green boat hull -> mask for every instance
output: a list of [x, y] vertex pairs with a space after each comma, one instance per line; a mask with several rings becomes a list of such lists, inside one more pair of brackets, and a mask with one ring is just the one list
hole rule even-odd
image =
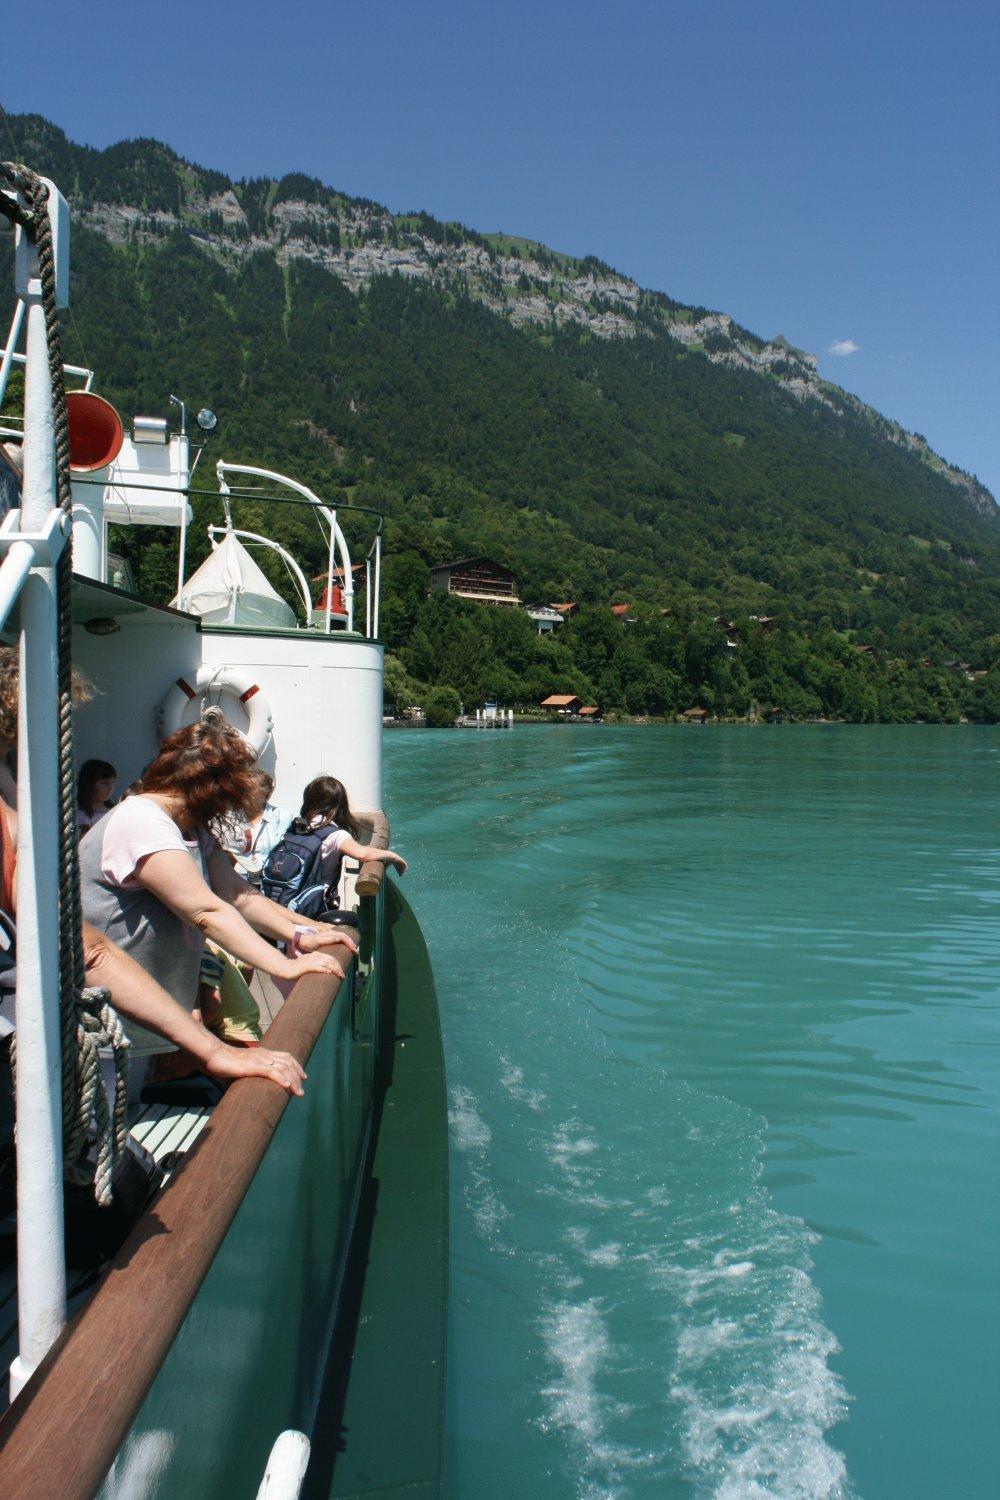
[[344, 984], [309, 1057], [306, 1096], [285, 1110], [254, 1179], [117, 1457], [105, 1495], [132, 1488], [169, 1500], [221, 1494], [256, 1495], [275, 1439], [287, 1428], [305, 1432], [314, 1444], [304, 1493], [309, 1496], [438, 1492], [441, 1474], [447, 1285], [447, 1153], [444, 1067], [432, 971], [418, 924], [398, 887], [388, 881], [376, 899], [364, 902], [360, 973]]

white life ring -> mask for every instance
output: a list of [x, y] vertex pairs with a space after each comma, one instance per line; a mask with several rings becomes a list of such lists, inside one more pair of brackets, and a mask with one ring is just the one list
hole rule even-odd
[[272, 738], [273, 718], [269, 701], [260, 686], [246, 673], [234, 668], [203, 666], [197, 672], [193, 685], [183, 677], [178, 678], [168, 691], [161, 704], [162, 735], [168, 736], [181, 727], [188, 705], [205, 690], [231, 694], [244, 708], [248, 721], [247, 729], [241, 732], [259, 758]]

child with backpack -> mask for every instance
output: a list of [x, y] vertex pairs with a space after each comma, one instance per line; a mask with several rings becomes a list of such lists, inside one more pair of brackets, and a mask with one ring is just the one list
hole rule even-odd
[[342, 861], [347, 856], [363, 862], [377, 860], [393, 866], [402, 874], [407, 870], [407, 862], [394, 851], [363, 844], [358, 839], [359, 827], [351, 811], [346, 790], [340, 781], [330, 775], [321, 775], [306, 785], [299, 817], [293, 821], [286, 835], [270, 854], [263, 871], [261, 888], [265, 896], [308, 918], [336, 909]]

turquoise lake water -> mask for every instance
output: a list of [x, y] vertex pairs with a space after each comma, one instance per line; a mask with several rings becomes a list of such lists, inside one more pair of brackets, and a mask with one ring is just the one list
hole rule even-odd
[[451, 1107], [452, 1265], [448, 1411], [449, 1497], [863, 1497], [867, 1500], [974, 1500], [997, 1496], [1000, 1471], [1000, 1051], [1000, 730], [959, 727], [616, 728], [563, 726], [501, 732], [412, 732], [387, 735], [387, 797], [399, 847], [413, 862], [405, 883], [430, 945], [440, 996]]

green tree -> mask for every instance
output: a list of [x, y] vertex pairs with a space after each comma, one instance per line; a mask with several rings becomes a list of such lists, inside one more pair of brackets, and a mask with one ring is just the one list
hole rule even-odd
[[425, 696], [423, 704], [427, 726], [434, 728], [452, 727], [461, 711], [461, 702], [458, 694], [452, 687], [442, 686], [430, 690]]

